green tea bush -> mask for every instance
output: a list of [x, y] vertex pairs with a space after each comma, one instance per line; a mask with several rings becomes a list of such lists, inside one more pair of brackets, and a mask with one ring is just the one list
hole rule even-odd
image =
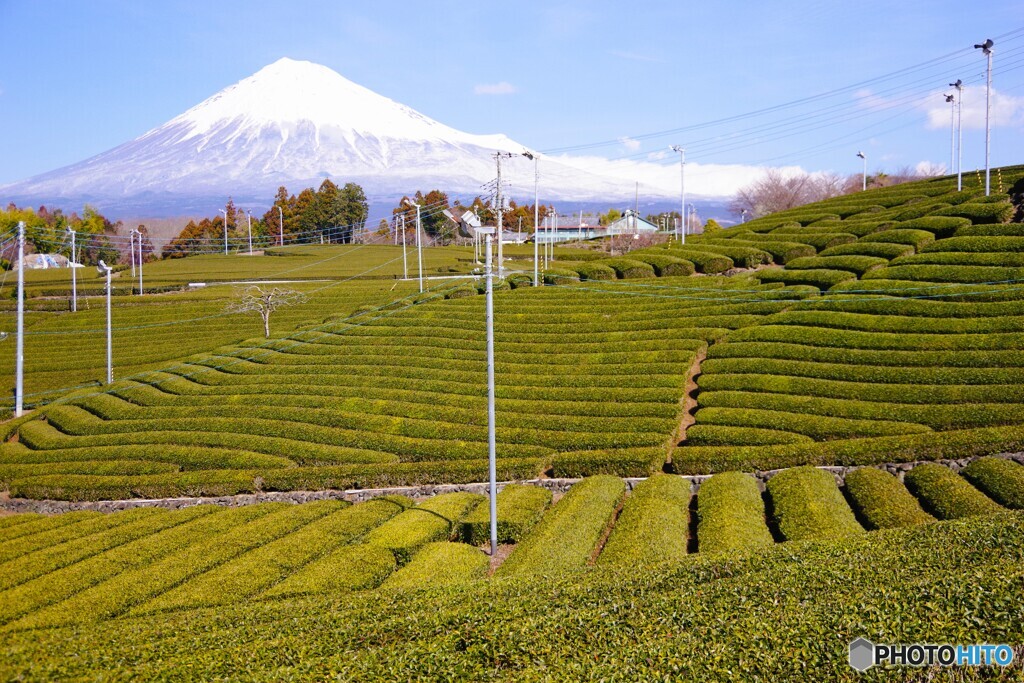
[[882, 470], [870, 467], [863, 467], [848, 473], [845, 478], [845, 488], [853, 507], [867, 523], [869, 529], [880, 529], [909, 526], [934, 521], [933, 517], [922, 510], [919, 503], [896, 477]]
[[772, 255], [762, 249], [738, 245], [730, 240], [717, 240], [712, 243], [708, 241], [699, 243], [698, 248], [713, 253], [725, 256], [732, 260], [736, 267], [751, 268], [766, 263], [772, 263]]
[[[608, 259], [597, 262], [602, 265], [612, 268], [619, 279], [630, 279], [651, 278], [655, 277], [655, 270], [651, 264], [629, 257], [622, 257], [620, 258]], [[597, 279], [599, 278], [588, 278], [586, 279]]]
[[926, 216], [919, 218], [902, 221], [894, 225], [893, 229], [912, 229], [928, 231], [934, 234], [937, 240], [952, 236], [957, 230], [971, 224], [970, 219], [951, 216]]
[[614, 269], [600, 262], [594, 262], [590, 263], [585, 263], [575, 266], [574, 270], [578, 273], [581, 280], [614, 280], [618, 277]]
[[469, 545], [442, 541], [428, 544], [416, 553], [409, 563], [387, 578], [381, 585], [381, 589], [402, 591], [428, 588], [447, 587], [482, 579], [487, 576], [490, 559], [483, 551]]
[[937, 242], [926, 247], [923, 251], [932, 252], [1024, 252], [1024, 236], [970, 236], [966, 237], [954, 237]]
[[749, 238], [739, 237], [727, 240], [723, 239], [706, 239], [700, 244], [715, 244], [741, 246], [758, 249], [771, 255], [773, 263], [785, 264], [792, 260], [797, 258], [816, 255], [816, 250], [813, 246], [795, 241], [790, 242], [758, 241], [756, 234], [750, 233]]
[[1024, 237], [1024, 224], [1018, 223], [1008, 223], [1004, 224], [975, 224], [960, 228], [954, 233], [953, 237], [988, 236], [1009, 236]]
[[691, 446], [731, 446], [764, 445], [798, 443], [810, 443], [814, 440], [805, 435], [773, 429], [746, 427], [723, 426], [710, 424], [694, 424], [686, 430], [686, 445]]
[[869, 271], [887, 265], [888, 259], [878, 257], [859, 255], [843, 255], [839, 256], [825, 256], [798, 258], [787, 263], [787, 267], [798, 270], [805, 269], [827, 269], [843, 271], [848, 271], [860, 276]]
[[[614, 474], [621, 477], [643, 477], [655, 472], [661, 471], [666, 459], [666, 451], [663, 446], [656, 447], [608, 449], [562, 452], [553, 456], [551, 463], [553, 473], [555, 477], [570, 478], [586, 477], [598, 474]], [[660, 440], [664, 441], [663, 434]]]
[[308, 595], [329, 594], [369, 589], [379, 586], [397, 567], [395, 555], [386, 548], [372, 544], [361, 543], [353, 545], [342, 545], [325, 556], [306, 565], [266, 591], [262, 596], [269, 598], [287, 598]]
[[670, 255], [692, 262], [698, 271], [707, 274], [721, 273], [734, 267], [733, 260], [720, 254], [694, 248], [673, 246], [668, 250]]
[[765, 506], [757, 481], [751, 476], [738, 472], [724, 472], [711, 477], [702, 483], [697, 496], [698, 536], [698, 550], [701, 554], [751, 550], [773, 545], [774, 541], [765, 521]]
[[1024, 279], [1024, 268], [1012, 268], [983, 266], [919, 265], [904, 265], [882, 268], [865, 274], [864, 279], [868, 280], [876, 278], [890, 280], [969, 283], [996, 283]]
[[678, 476], [666, 474], [655, 474], [636, 485], [624, 504], [621, 512], [598, 560], [598, 564], [635, 568], [666, 562], [677, 562], [687, 555], [689, 528], [690, 480]]
[[[552, 494], [548, 489], [538, 486], [510, 484], [503, 488], [497, 497], [497, 520], [498, 542], [503, 543], [517, 543], [523, 540], [544, 514], [551, 502]], [[481, 545], [490, 539], [490, 507], [486, 503], [475, 507], [460, 524], [462, 541], [471, 545]]]
[[935, 237], [933, 233], [922, 230], [893, 229], [871, 234], [861, 238], [860, 242], [871, 243], [890, 243], [908, 245], [914, 247], [915, 251], [920, 251], [935, 241]]
[[917, 466], [906, 474], [904, 481], [908, 489], [918, 497], [926, 510], [940, 519], [958, 519], [963, 517], [996, 513], [1004, 509], [971, 485], [964, 479], [946, 467], [933, 463], [925, 463]]
[[515, 550], [495, 573], [501, 576], [517, 576], [533, 574], [556, 574], [585, 568], [593, 555], [602, 537], [612, 520], [625, 491], [625, 485], [621, 478], [605, 475], [586, 478], [572, 487], [543, 518], [526, 540], [516, 546]]
[[867, 256], [888, 259], [892, 259], [915, 253], [914, 247], [909, 245], [881, 242], [869, 242], [861, 240], [860, 241], [830, 248], [822, 251], [819, 256], [825, 257], [855, 255]]
[[828, 289], [842, 282], [857, 279], [856, 275], [847, 271], [822, 269], [806, 270], [774, 269], [758, 270], [757, 277], [763, 283], [782, 283], [786, 285], [811, 285], [823, 290]]
[[961, 474], [976, 487], [1000, 504], [1011, 509], [1024, 509], [1024, 466], [1007, 459], [991, 457], [983, 457], [972, 462], [963, 469]]
[[0, 548], [0, 565], [31, 552], [54, 546], [107, 530], [122, 523], [127, 523], [131, 519], [118, 515], [104, 515], [89, 511], [67, 512], [58, 517], [68, 517], [67, 523], [49, 529], [12, 538], [5, 538]]
[[580, 280], [580, 274], [574, 270], [559, 268], [548, 268], [541, 274], [545, 285], [554, 285], [578, 283]]
[[661, 254], [640, 252], [631, 252], [629, 258], [638, 261], [649, 264], [654, 270], [658, 277], [664, 277], [687, 276], [692, 275], [695, 271], [695, 267], [693, 263], [684, 259], [673, 256]]
[[797, 467], [780, 472], [769, 480], [766, 487], [773, 506], [773, 514], [781, 536], [786, 540], [801, 540], [815, 538], [836, 538], [863, 531], [838, 488], [832, 475], [825, 471], [810, 467]]
[[452, 539], [457, 531], [459, 522], [486, 498], [482, 495], [463, 492], [439, 495], [401, 513], [370, 532], [366, 537], [366, 542], [386, 548], [394, 554], [399, 566], [406, 565], [419, 548], [431, 542]]
[[1004, 201], [990, 203], [970, 202], [944, 208], [934, 212], [938, 216], [949, 216], [965, 218], [976, 224], [1006, 223], [1012, 220], [1015, 210], [1013, 205], [1008, 201]]

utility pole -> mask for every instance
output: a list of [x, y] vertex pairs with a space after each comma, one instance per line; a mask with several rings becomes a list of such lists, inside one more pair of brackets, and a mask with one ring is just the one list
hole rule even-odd
[[856, 156], [863, 160], [862, 190], [862, 191], [866, 191], [867, 160], [866, 154], [859, 150]]
[[494, 155], [496, 162], [497, 173], [496, 194], [497, 228], [496, 234], [497, 240], [498, 272], [499, 279], [504, 277], [503, 252], [503, 241], [502, 237], [503, 229], [503, 217], [504, 207], [502, 195], [501, 158], [513, 158], [514, 154], [507, 152], [496, 152]]
[[23, 385], [24, 367], [24, 277], [25, 264], [24, 260], [25, 228], [25, 223], [19, 220], [18, 227], [18, 289], [16, 335], [16, 376], [15, 399], [15, 417], [21, 417], [23, 413], [23, 401], [24, 389]]
[[987, 39], [984, 43], [975, 45], [975, 49], [982, 49], [983, 53], [987, 58], [986, 87], [986, 126], [985, 149], [985, 195], [990, 197], [990, 167], [991, 127], [990, 123], [991, 105], [992, 75], [992, 61], [993, 47], [994, 43], [991, 39]]
[[407, 261], [406, 238], [406, 230], [405, 226], [404, 213], [398, 216], [401, 226], [401, 241], [402, 247], [403, 269], [403, 279], [408, 279], [408, 266]]
[[680, 229], [679, 236], [681, 244], [685, 245], [685, 238], [687, 230], [686, 221], [685, 176], [685, 149], [678, 145], [672, 145], [670, 149], [680, 154], [681, 191], [681, 196]]
[[228, 254], [228, 215], [226, 209], [218, 209], [224, 216], [224, 255], [227, 256]]
[[251, 228], [251, 210], [247, 210], [248, 226], [247, 225], [248, 235], [248, 248], [250, 257], [253, 253], [252, 241]]
[[951, 173], [955, 163], [955, 114], [956, 110], [955, 103], [956, 97], [952, 94], [944, 94], [945, 101], [951, 105], [951, 137], [950, 164], [949, 169]]
[[406, 197], [405, 202], [416, 208], [416, 239], [418, 260], [419, 278], [419, 290], [421, 294], [424, 290], [423, 277], [422, 250], [421, 221], [421, 206]]
[[67, 226], [67, 232], [71, 238], [71, 260], [70, 264], [71, 268], [72, 289], [71, 312], [77, 312], [77, 283], [76, 260], [76, 232], [71, 228]]
[[957, 92], [956, 103], [957, 101], [957, 134], [958, 138], [957, 145], [957, 151], [958, 155], [956, 164], [957, 178], [957, 190], [962, 192], [962, 110], [963, 88], [962, 79], [957, 79], [956, 83], [949, 83], [950, 86], [956, 88]]
[[279, 236], [280, 244], [283, 248], [284, 243], [283, 230], [283, 212], [282, 207], [278, 204], [279, 216]]
[[139, 295], [143, 295], [143, 243], [141, 230], [137, 230], [138, 238], [138, 248], [139, 252], [138, 261]]
[[112, 269], [100, 259], [98, 270], [101, 275], [105, 274], [106, 278], [106, 333], [107, 369], [106, 384], [111, 384], [113, 381], [112, 356], [112, 336], [111, 313], [111, 292], [112, 288], [111, 279]]
[[526, 156], [534, 161], [535, 169], [535, 190], [534, 213], [534, 276], [533, 287], [539, 287], [539, 236], [540, 232], [539, 217], [539, 175], [538, 156], [529, 153], [525, 153]]
[[135, 229], [129, 230], [130, 244], [130, 253], [131, 275], [134, 278], [136, 274], [135, 265], [135, 248], [134, 241]]
[[486, 335], [488, 418], [488, 450], [490, 494], [490, 528], [491, 558], [495, 557], [497, 552], [496, 460], [495, 397], [493, 312], [493, 276], [491, 258], [491, 237], [489, 234], [486, 240], [487, 248], [485, 274], [486, 284]]

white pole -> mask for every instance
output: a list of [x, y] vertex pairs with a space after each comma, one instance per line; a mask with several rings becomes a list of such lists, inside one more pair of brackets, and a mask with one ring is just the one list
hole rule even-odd
[[71, 265], [72, 287], [72, 293], [71, 308], [72, 312], [77, 312], [77, 274], [75, 266], [76, 260], [76, 232], [70, 228], [67, 229], [71, 236]]
[[401, 223], [401, 240], [402, 246], [403, 268], [403, 279], [408, 279], [408, 266], [407, 261], [406, 238], [406, 231], [404, 218], [404, 214], [402, 214], [398, 217]]
[[284, 243], [283, 230], [283, 212], [282, 207], [278, 204], [279, 214], [279, 234], [280, 244], [282, 247]]
[[419, 276], [419, 290], [421, 294], [424, 290], [423, 273], [421, 219], [421, 206], [416, 203], [416, 235]]
[[106, 320], [107, 336], [107, 384], [111, 384], [113, 381], [112, 356], [112, 335], [111, 312], [111, 291], [112, 287], [111, 280], [111, 268], [106, 268], [106, 308], [107, 316]]
[[534, 287], [539, 287], [539, 237], [540, 233], [539, 216], [539, 158], [535, 156], [534, 160], [535, 164], [535, 191], [534, 214], [534, 241], [535, 245], [534, 262]]
[[987, 56], [987, 76], [986, 99], [986, 130], [985, 153], [986, 178], [985, 183], [985, 192], [986, 196], [990, 196], [990, 158], [991, 136], [990, 116], [991, 110], [992, 63], [992, 50], [990, 45], [985, 51]]
[[504, 277], [503, 254], [503, 210], [501, 168], [501, 164], [502, 152], [497, 152], [495, 156], [497, 171], [496, 196], [497, 226], [496, 236], [497, 240], [498, 275], [499, 279]]
[[133, 229], [129, 231], [130, 243], [130, 254], [131, 272], [131, 276], [134, 278], [136, 274], [135, 265], [135, 245], [134, 240], [135, 230]]
[[951, 174], [955, 164], [955, 118], [956, 108], [955, 99], [951, 94], [947, 99], [951, 105], [951, 139], [950, 164], [949, 169]]
[[963, 87], [959, 78], [955, 85], [958, 91], [957, 104], [957, 131], [958, 137], [957, 148], [958, 152], [957, 165], [957, 187], [958, 191], [962, 191], [962, 112]]
[[497, 552], [496, 453], [494, 354], [493, 310], [493, 275], [491, 261], [491, 236], [487, 235], [486, 276], [486, 339], [488, 398], [488, 443], [490, 498], [490, 530], [491, 556], [495, 557]]
[[23, 398], [24, 390], [23, 386], [24, 364], [24, 276], [25, 264], [24, 259], [25, 223], [19, 220], [18, 227], [18, 289], [16, 335], [16, 376], [15, 399], [15, 417], [21, 417], [23, 413]]
[[248, 233], [248, 248], [250, 257], [253, 253], [252, 241], [251, 228], [251, 210], [247, 212], [248, 223], [247, 227]]
[[142, 235], [141, 231], [138, 231], [138, 250], [139, 248], [138, 265], [139, 291], [139, 295], [143, 295], [143, 248]]
[[856, 156], [862, 159], [863, 161], [862, 187], [862, 191], [866, 191], [866, 185], [867, 163], [867, 155], [859, 150]]
[[685, 188], [685, 149], [678, 145], [672, 145], [671, 149], [679, 153], [680, 157], [681, 196], [681, 205], [679, 237], [681, 244], [685, 244], [685, 237], [687, 229], [686, 224], [686, 211]]
[[218, 209], [224, 216], [224, 255], [228, 255], [228, 215], [226, 209]]

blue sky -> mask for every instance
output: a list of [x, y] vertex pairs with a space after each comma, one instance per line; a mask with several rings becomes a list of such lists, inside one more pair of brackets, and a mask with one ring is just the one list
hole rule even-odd
[[[534, 149], [669, 163], [668, 144], [681, 143], [691, 148], [687, 160], [699, 163], [799, 165], [809, 170], [860, 171], [857, 149], [867, 150], [871, 169], [949, 163], [948, 108], [940, 99], [944, 84], [959, 77], [972, 84], [965, 102], [964, 167], [983, 164], [982, 110], [984, 59], [971, 45], [997, 35], [995, 88], [999, 95], [992, 164], [1024, 163], [1024, 30], [1024, 5], [1017, 0], [989, 0], [982, 11], [968, 2], [746, 2], [717, 3], [622, 1], [484, 3], [379, 1], [372, 3], [93, 0], [63, 1], [0, 0], [0, 131], [0, 183], [14, 181], [83, 159], [140, 135], [282, 56], [321, 62], [350, 79], [454, 127], [476, 133], [502, 132]], [[785, 109], [669, 135], [641, 136], [733, 117], [857, 84], [863, 85]], [[917, 64], [923, 66], [883, 81], [871, 80]]]

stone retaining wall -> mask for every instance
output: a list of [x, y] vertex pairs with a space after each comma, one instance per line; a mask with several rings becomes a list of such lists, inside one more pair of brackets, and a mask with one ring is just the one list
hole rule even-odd
[[[489, 487], [488, 483], [468, 483], [368, 489], [277, 492], [267, 492], [216, 497], [189, 497], [162, 499], [133, 499], [113, 501], [66, 501], [19, 499], [0, 499], [0, 509], [15, 513], [28, 512], [55, 514], [83, 510], [112, 512], [143, 507], [157, 507], [177, 509], [203, 504], [238, 506], [269, 502], [285, 502], [297, 504], [320, 500], [331, 499], [360, 502], [387, 495], [402, 495], [417, 499], [427, 498], [444, 493], [463, 492], [487, 494]], [[843, 484], [846, 473], [862, 467], [877, 467], [893, 474], [902, 480], [905, 473], [922, 462], [936, 462], [958, 472], [975, 458], [959, 459], [842, 467], [838, 466], [818, 466], [834, 475], [839, 486]], [[518, 482], [548, 488], [557, 496], [565, 492], [580, 479], [554, 479], [547, 478]], [[769, 479], [782, 469], [752, 472], [762, 489]], [[694, 493], [698, 490], [701, 483], [712, 475], [694, 475], [684, 477], [692, 480]], [[1024, 465], [1024, 453], [1008, 453], [995, 456], [1014, 460]], [[644, 478], [625, 478], [625, 482], [630, 490]], [[513, 482], [498, 482], [499, 491], [507, 484]]]

